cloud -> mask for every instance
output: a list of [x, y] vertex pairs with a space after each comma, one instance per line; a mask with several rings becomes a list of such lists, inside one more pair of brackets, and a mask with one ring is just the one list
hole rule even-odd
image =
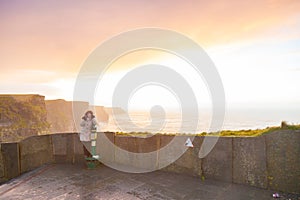
[[[0, 62], [1, 78], [0, 83], [2, 87], [11, 88], [11, 91], [31, 91], [43, 92], [43, 86], [46, 93], [53, 96], [56, 84], [63, 80], [71, 80], [75, 78], [82, 64], [92, 50], [100, 43], [114, 35], [124, 31], [141, 27], [158, 27], [170, 29], [180, 32], [190, 37], [206, 48], [225, 47], [217, 53], [231, 54], [239, 51], [240, 45], [252, 43], [259, 50], [261, 40], [272, 40], [273, 47], [292, 38], [299, 39], [300, 31], [299, 20], [300, 0], [260, 0], [246, 1], [230, 0], [196, 1], [192, 0], [182, 1], [178, 0], [168, 1], [133, 1], [129, 3], [124, 1], [61, 1], [57, 2], [51, 1], [30, 1], [2, 1], [0, 8], [0, 25], [1, 29], [0, 36]], [[155, 60], [161, 56], [156, 53], [152, 52], [137, 52], [120, 59], [115, 65], [115, 70], [122, 70], [127, 69], [135, 65]], [[242, 58], [248, 57], [244, 48]], [[278, 58], [274, 57], [274, 64]], [[65, 92], [56, 92], [61, 95]], [[230, 46], [234, 46], [230, 51]]]

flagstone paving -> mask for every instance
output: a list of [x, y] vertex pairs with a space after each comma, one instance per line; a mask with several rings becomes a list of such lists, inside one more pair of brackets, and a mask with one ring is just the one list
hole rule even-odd
[[[26, 199], [38, 200], [45, 199], [85, 199], [89, 200], [100, 199], [141, 199], [145, 200], [150, 199], [185, 199], [189, 200], [196, 199], [203, 199], [207, 200], [214, 199], [221, 200], [273, 199], [272, 194], [277, 191], [272, 191], [248, 186], [228, 183], [211, 180], [206, 180], [202, 181], [199, 177], [193, 177], [184, 175], [161, 171], [139, 174], [133, 174], [121, 172], [102, 165], [94, 169], [87, 169], [82, 165], [60, 164], [54, 164], [41, 167], [25, 174], [1, 185], [0, 186], [0, 199], [10, 200], [19, 199], [25, 200]], [[279, 192], [280, 196], [280, 200], [285, 199], [300, 200], [300, 195], [283, 193]]]

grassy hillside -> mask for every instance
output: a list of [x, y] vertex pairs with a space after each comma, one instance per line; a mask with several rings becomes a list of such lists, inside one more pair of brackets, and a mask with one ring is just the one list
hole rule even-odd
[[49, 125], [46, 119], [46, 112], [44, 100], [44, 96], [34, 95], [1, 95], [0, 98], [0, 141], [7, 142], [18, 141], [25, 138], [29, 136], [36, 135], [44, 133], [48, 131]]

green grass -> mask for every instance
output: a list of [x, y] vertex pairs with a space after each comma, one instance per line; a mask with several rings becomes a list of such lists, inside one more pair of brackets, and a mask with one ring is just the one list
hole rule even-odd
[[[260, 129], [250, 130], [252, 129], [246, 130], [238, 130], [234, 131], [230, 130], [224, 130], [220, 132], [216, 132], [210, 133], [205, 132], [194, 134], [197, 136], [213, 136], [232, 137], [255, 137], [266, 134], [270, 133], [277, 130], [300, 130], [300, 124], [298, 125], [289, 125], [283, 122], [284, 126], [280, 127], [268, 127], [264, 129]], [[145, 132], [131, 132], [127, 133], [123, 132], [116, 132], [116, 135], [119, 136], [148, 137], [155, 134]], [[189, 135], [189, 133], [156, 133], [159, 135], [170, 135], [172, 136], [177, 135], [175, 136], [182, 135]]]
[[235, 131], [225, 130], [220, 132], [220, 136], [225, 136], [236, 137], [234, 136], [254, 137], [259, 136], [264, 134], [269, 133], [273, 131], [278, 130], [281, 128], [279, 127], [269, 127], [264, 129], [246, 130], [241, 130]]

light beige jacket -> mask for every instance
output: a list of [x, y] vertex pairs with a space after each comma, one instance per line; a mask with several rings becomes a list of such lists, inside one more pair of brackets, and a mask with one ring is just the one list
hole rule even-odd
[[95, 118], [94, 118], [90, 120], [83, 120], [83, 118], [80, 124], [81, 128], [80, 135], [80, 141], [90, 141], [91, 139], [91, 133], [92, 127], [97, 125], [98, 124]]

